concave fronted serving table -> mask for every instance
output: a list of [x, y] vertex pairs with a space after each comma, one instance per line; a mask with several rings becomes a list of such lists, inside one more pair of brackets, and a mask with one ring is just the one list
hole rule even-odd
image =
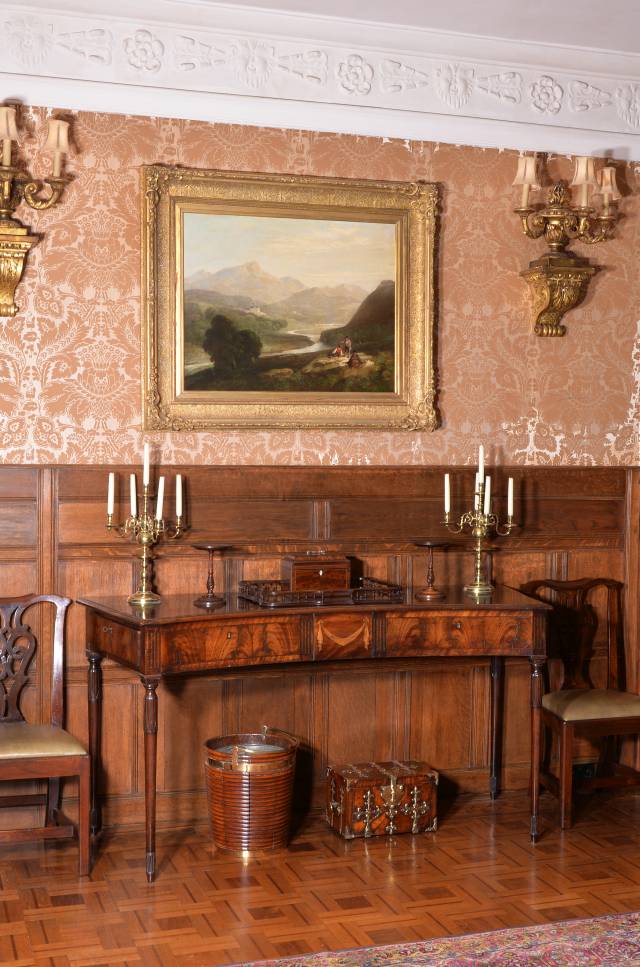
[[163, 598], [160, 604], [146, 610], [130, 605], [124, 596], [78, 600], [86, 607], [86, 647], [88, 662], [89, 739], [93, 765], [91, 825], [94, 834], [101, 827], [96, 783], [100, 767], [101, 703], [101, 660], [106, 657], [139, 673], [143, 687], [145, 770], [146, 870], [149, 883], [154, 879], [156, 865], [155, 832], [158, 711], [157, 687], [162, 677], [240, 669], [287, 663], [316, 663], [340, 660], [365, 660], [393, 665], [393, 658], [488, 657], [491, 665], [491, 690], [490, 795], [497, 796], [502, 720], [504, 657], [526, 657], [530, 660], [532, 735], [531, 758], [531, 838], [537, 839], [539, 750], [536, 719], [540, 714], [543, 666], [546, 659], [546, 614], [549, 606], [508, 588], [497, 588], [490, 597], [477, 600], [458, 589], [448, 589], [444, 598], [430, 603], [418, 601], [410, 589], [401, 603], [266, 608], [229, 594], [217, 610], [203, 612], [188, 595]]

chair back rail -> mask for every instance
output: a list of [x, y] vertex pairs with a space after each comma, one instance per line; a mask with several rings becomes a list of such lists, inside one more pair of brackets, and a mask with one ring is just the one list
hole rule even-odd
[[563, 669], [562, 690], [593, 687], [589, 667], [594, 651], [594, 644], [598, 627], [598, 615], [592, 603], [593, 594], [601, 589], [606, 589], [607, 677], [606, 688], [624, 690], [626, 680], [623, 632], [622, 583], [610, 578], [598, 577], [568, 581], [545, 579], [530, 581], [520, 586], [520, 591], [553, 604], [554, 608], [549, 617], [549, 655], [562, 659]]
[[63, 728], [63, 654], [65, 617], [71, 599], [55, 595], [27, 595], [8, 599], [0, 598], [0, 723], [25, 721], [20, 708], [20, 696], [29, 678], [29, 668], [37, 647], [37, 641], [30, 627], [24, 620], [24, 613], [33, 606], [44, 603], [51, 603], [56, 609], [54, 627], [52, 663], [51, 724]]

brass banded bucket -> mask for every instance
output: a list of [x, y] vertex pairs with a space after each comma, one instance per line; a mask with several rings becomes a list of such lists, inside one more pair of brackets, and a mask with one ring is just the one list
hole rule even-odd
[[288, 843], [295, 760], [299, 740], [287, 733], [264, 726], [262, 732], [237, 734], [210, 739], [205, 744], [205, 768], [209, 815], [214, 843], [220, 849], [241, 851], [283, 848]]

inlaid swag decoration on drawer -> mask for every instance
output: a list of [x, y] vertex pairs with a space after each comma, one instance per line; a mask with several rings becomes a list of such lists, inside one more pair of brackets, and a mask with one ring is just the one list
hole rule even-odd
[[316, 657], [323, 659], [365, 657], [369, 656], [372, 637], [370, 614], [364, 615], [339, 614], [320, 617], [315, 619], [315, 633]]

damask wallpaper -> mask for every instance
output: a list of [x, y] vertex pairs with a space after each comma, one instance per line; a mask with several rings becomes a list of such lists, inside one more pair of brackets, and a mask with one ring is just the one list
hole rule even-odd
[[[223, 464], [399, 464], [467, 463], [475, 457], [478, 440], [488, 447], [490, 459], [508, 463], [563, 464], [634, 464], [640, 462], [640, 282], [636, 264], [640, 247], [640, 209], [633, 165], [625, 169], [624, 215], [613, 240], [586, 252], [601, 266], [584, 304], [567, 316], [568, 335], [558, 340], [533, 337], [527, 289], [519, 273], [545, 246], [524, 238], [513, 212], [515, 153], [468, 147], [152, 118], [80, 113], [74, 120], [75, 149], [67, 165], [74, 178], [61, 205], [44, 213], [21, 210], [17, 214], [41, 236], [16, 297], [23, 309], [15, 319], [0, 319], [0, 456], [5, 463], [138, 463], [141, 449], [139, 165], [152, 162], [216, 168], [440, 182], [443, 198], [439, 253], [437, 356], [441, 428], [434, 433], [252, 431], [160, 434], [151, 437], [164, 462]], [[31, 111], [27, 158], [37, 173], [48, 161], [37, 152], [44, 133], [44, 108]], [[559, 157], [550, 161], [553, 177], [570, 176], [571, 160]]]

